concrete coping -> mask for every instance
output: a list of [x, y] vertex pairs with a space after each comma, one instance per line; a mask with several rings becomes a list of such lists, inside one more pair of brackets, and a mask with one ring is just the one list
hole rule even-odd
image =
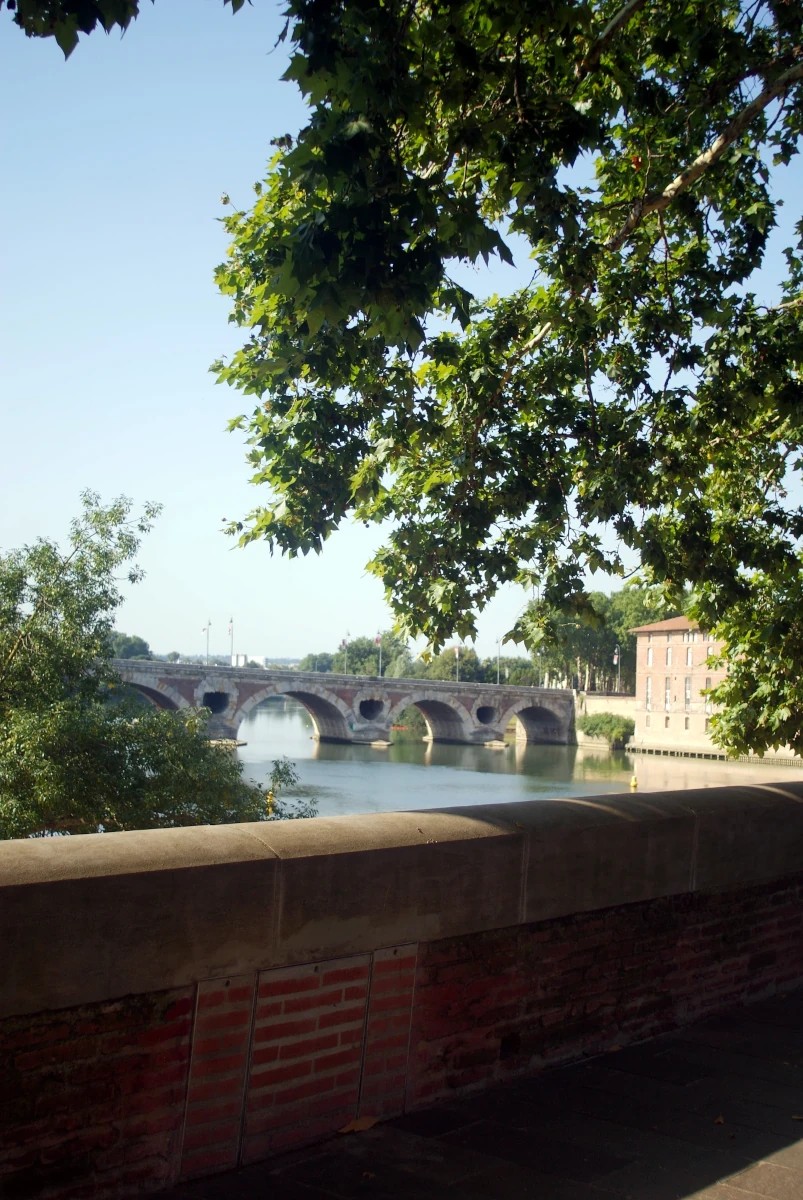
[[462, 935], [697, 891], [730, 891], [803, 873], [803, 781], [752, 786], [589, 797], [305, 820], [0, 842], [0, 942], [4, 947], [4, 970], [0, 975], [0, 1015], [37, 1011], [184, 985], [209, 978], [340, 957], [384, 947]]

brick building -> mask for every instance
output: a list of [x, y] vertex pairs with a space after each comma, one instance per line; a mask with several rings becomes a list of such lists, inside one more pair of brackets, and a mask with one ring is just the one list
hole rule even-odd
[[679, 616], [633, 629], [637, 639], [636, 684], [636, 729], [630, 743], [632, 747], [666, 752], [723, 754], [711, 740], [708, 730], [712, 704], [704, 692], [717, 685], [725, 676], [725, 668], [712, 668], [708, 663], [709, 657], [720, 652], [720, 643], [685, 617]]

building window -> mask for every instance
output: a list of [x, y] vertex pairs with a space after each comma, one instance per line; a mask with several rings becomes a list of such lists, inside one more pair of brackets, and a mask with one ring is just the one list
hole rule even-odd
[[670, 717], [667, 715], [664, 720], [664, 724], [665, 728], [669, 728], [670, 726]]
[[650, 723], [651, 719], [649, 714], [648, 714], [645, 719], [645, 725], [646, 727], [650, 727]]
[[[710, 697], [706, 696], [705, 701], [705, 712], [709, 714], [712, 712], [712, 702]], [[705, 677], [705, 687], [706, 691], [710, 690], [712, 683], [711, 677]], [[706, 727], [707, 729], [707, 722]]]
[[664, 706], [666, 711], [669, 711], [671, 707], [671, 678], [667, 676], [665, 679], [664, 698]]
[[688, 646], [686, 652], [686, 667], [693, 667], [693, 648], [690, 646]]
[[690, 719], [687, 715], [684, 719], [684, 728], [685, 730], [689, 730], [690, 726]]
[[692, 678], [688, 676], [684, 678], [684, 710], [689, 711], [691, 707], [692, 691]]
[[672, 666], [672, 648], [669, 644], [666, 649], [666, 666]]
[[706, 718], [704, 728], [706, 733], [708, 733], [709, 732], [710, 722], [708, 718]]
[[647, 676], [646, 681], [645, 705], [647, 712], [651, 711], [652, 705], [652, 678]]
[[651, 645], [647, 649], [647, 666], [652, 668], [653, 662], [653, 649]]

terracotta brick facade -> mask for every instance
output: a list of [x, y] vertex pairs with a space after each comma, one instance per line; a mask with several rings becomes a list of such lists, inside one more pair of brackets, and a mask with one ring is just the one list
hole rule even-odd
[[636, 628], [637, 643], [635, 732], [629, 746], [636, 748], [717, 755], [722, 754], [709, 737], [709, 721], [714, 706], [704, 693], [725, 678], [725, 668], [712, 666], [708, 660], [720, 652], [721, 645], [685, 617], [678, 617]]

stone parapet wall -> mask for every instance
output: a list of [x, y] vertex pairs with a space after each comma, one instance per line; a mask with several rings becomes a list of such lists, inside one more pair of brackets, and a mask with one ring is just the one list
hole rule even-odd
[[123, 1197], [253, 1161], [325, 1137], [358, 1115], [385, 1117], [464, 1091], [649, 1036], [739, 1000], [803, 982], [803, 783], [692, 792], [576, 799], [454, 810], [19, 842], [0, 845], [0, 938], [5, 958], [0, 980], [0, 1190], [5, 1198]]

